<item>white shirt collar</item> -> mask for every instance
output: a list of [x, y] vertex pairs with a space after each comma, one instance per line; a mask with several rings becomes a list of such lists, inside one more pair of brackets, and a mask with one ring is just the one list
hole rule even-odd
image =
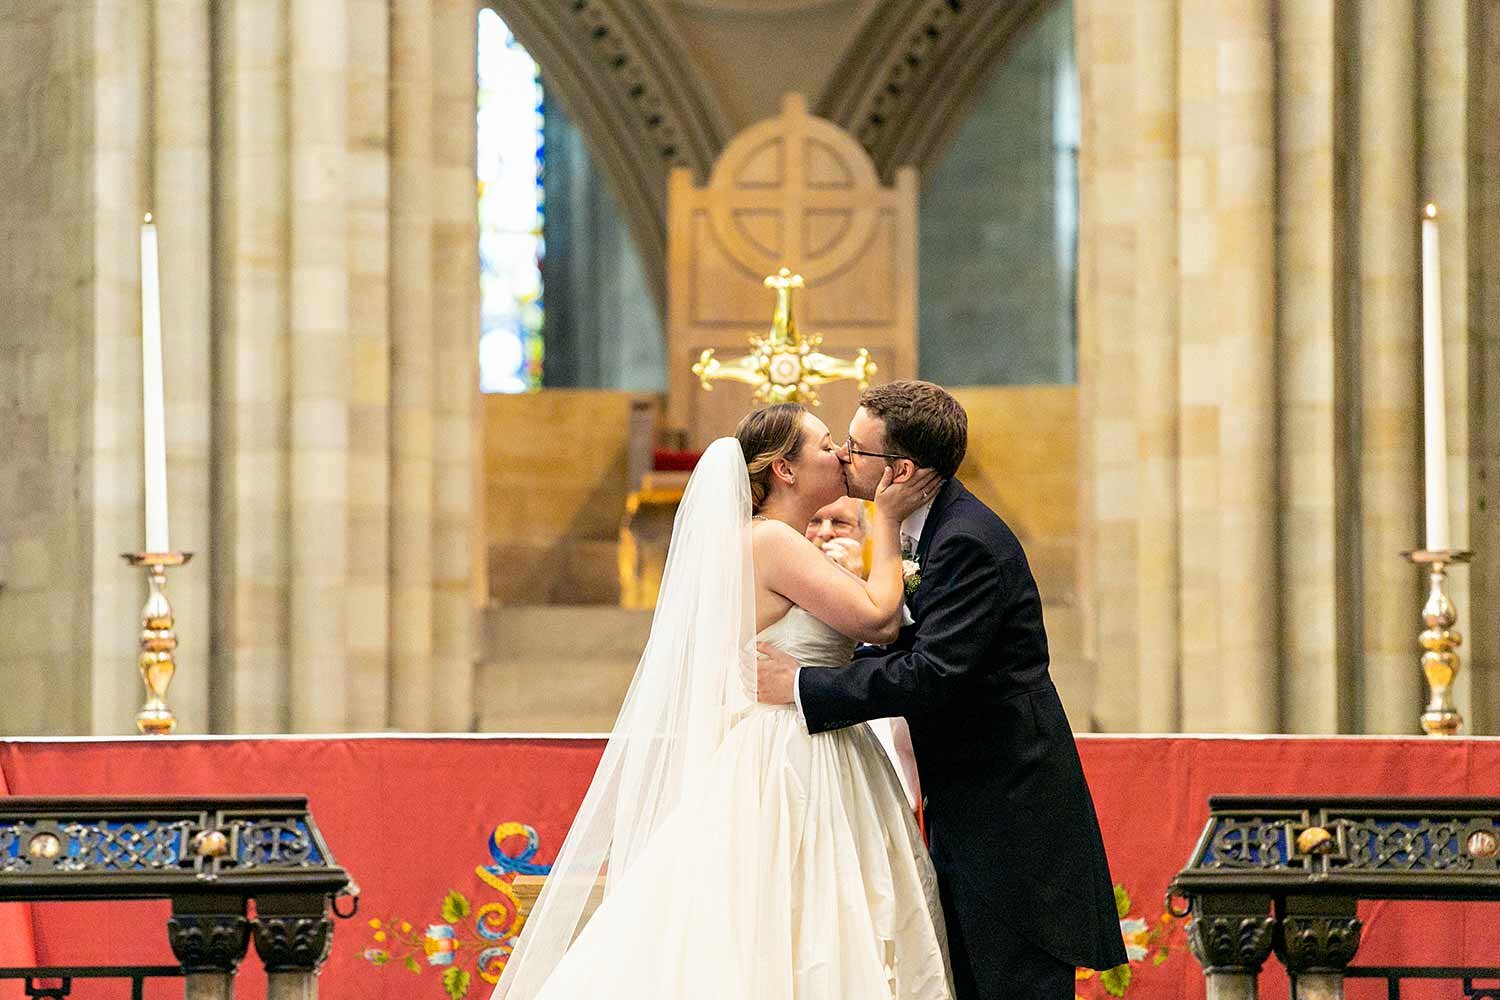
[[934, 498], [910, 514], [900, 525], [900, 531], [902, 535], [911, 539], [914, 546], [919, 542], [927, 519], [936, 498]]

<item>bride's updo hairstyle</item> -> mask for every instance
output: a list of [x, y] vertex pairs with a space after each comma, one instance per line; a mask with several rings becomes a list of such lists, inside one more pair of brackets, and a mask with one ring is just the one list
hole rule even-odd
[[735, 433], [745, 458], [750, 485], [753, 511], [758, 512], [769, 495], [774, 477], [771, 466], [776, 459], [783, 458], [789, 461], [797, 458], [802, 442], [802, 416], [806, 411], [802, 405], [794, 403], [779, 403], [747, 414], [740, 422]]

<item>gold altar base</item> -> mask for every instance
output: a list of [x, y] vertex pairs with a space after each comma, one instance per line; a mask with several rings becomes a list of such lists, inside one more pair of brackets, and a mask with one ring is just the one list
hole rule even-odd
[[142, 626], [138, 667], [146, 692], [145, 702], [135, 718], [139, 733], [151, 735], [171, 734], [178, 721], [164, 699], [175, 672], [175, 651], [177, 644], [172, 610], [165, 593], [167, 568], [183, 566], [191, 558], [192, 553], [168, 552], [164, 553], [128, 553], [121, 555], [131, 566], [145, 567], [148, 587], [148, 596], [142, 611]]
[[1417, 550], [1404, 555], [1414, 563], [1429, 567], [1430, 590], [1422, 612], [1425, 629], [1419, 634], [1419, 643], [1423, 650], [1421, 665], [1429, 687], [1429, 701], [1419, 720], [1422, 728], [1428, 736], [1455, 736], [1462, 729], [1463, 719], [1453, 703], [1452, 686], [1460, 667], [1460, 659], [1456, 650], [1462, 641], [1461, 633], [1452, 627], [1457, 621], [1457, 610], [1443, 589], [1449, 564], [1469, 562], [1472, 552], [1463, 550]]

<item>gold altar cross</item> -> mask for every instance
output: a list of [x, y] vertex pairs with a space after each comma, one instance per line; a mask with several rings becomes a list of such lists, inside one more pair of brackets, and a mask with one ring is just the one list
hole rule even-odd
[[804, 279], [783, 266], [776, 275], [766, 277], [764, 285], [777, 293], [771, 329], [766, 337], [750, 335], [750, 354], [723, 363], [715, 358], [713, 349], [704, 350], [692, 369], [704, 389], [711, 391], [715, 380], [737, 381], [754, 387], [754, 400], [767, 403], [798, 402], [812, 406], [818, 405], [817, 387], [837, 380], [856, 379], [861, 390], [867, 388], [870, 376], [878, 370], [866, 349], [861, 348], [852, 362], [818, 352], [823, 337], [811, 334], [804, 339], [798, 330], [792, 308], [792, 290], [805, 287]]

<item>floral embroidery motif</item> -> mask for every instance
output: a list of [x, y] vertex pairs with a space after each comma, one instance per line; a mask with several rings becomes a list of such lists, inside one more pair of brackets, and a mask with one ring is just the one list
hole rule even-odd
[[1077, 969], [1075, 1000], [1085, 1000], [1089, 997], [1123, 997], [1134, 987], [1140, 986], [1142, 977], [1163, 965], [1174, 954], [1184, 951], [1185, 922], [1169, 912], [1163, 912], [1153, 925], [1140, 915], [1131, 915], [1132, 903], [1130, 895], [1123, 885], [1116, 885], [1113, 890], [1128, 962], [1100, 973], [1090, 969]]
[[410, 921], [398, 917], [370, 918], [371, 944], [360, 951], [360, 957], [378, 967], [394, 961], [411, 974], [422, 975], [426, 967], [441, 968], [441, 984], [448, 1000], [463, 1000], [468, 997], [475, 973], [488, 984], [496, 984], [524, 924], [512, 883], [517, 875], [547, 875], [551, 866], [532, 863], [540, 844], [536, 829], [522, 823], [512, 822], [498, 824], [487, 842], [493, 864], [476, 866], [475, 873], [499, 898], [476, 906], [463, 892], [450, 888], [439, 908], [441, 921], [428, 924], [420, 935]]

